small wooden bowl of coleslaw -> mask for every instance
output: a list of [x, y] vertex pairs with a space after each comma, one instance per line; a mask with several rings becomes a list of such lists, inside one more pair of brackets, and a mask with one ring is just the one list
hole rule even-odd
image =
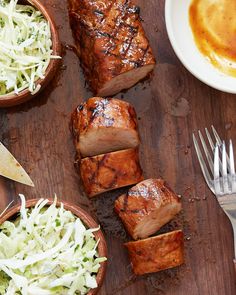
[[[0, 107], [8, 107], [20, 104], [25, 102], [37, 95], [51, 80], [57, 71], [60, 61], [61, 47], [56, 26], [50, 14], [44, 5], [39, 0], [1, 0], [0, 3], [0, 90]], [[10, 27], [8, 23], [14, 24]]]
[[34, 199], [26, 201], [24, 196], [20, 194], [21, 203], [3, 211], [0, 217], [0, 239], [1, 243], [0, 252], [0, 266], [1, 292], [9, 292], [14, 295], [16, 291], [25, 294], [59, 294], [63, 295], [74, 294], [82, 294], [93, 295], [97, 294], [103, 282], [106, 270], [107, 248], [106, 241], [102, 232], [99, 226], [93, 218], [85, 211], [79, 207], [73, 204], [55, 199]]

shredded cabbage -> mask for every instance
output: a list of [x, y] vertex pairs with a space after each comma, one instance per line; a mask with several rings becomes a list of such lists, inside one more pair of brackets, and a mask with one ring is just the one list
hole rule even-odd
[[50, 26], [49, 24], [40, 11], [29, 5], [23, 5], [17, 4], [18, 0], [0, 0], [0, 95], [5, 95], [14, 91], [17, 95], [22, 90], [28, 88], [32, 94], [40, 89], [40, 85], [36, 85], [36, 80], [44, 77], [45, 72], [49, 64], [51, 58], [61, 58], [58, 56], [52, 56], [52, 44]]
[[25, 197], [20, 194], [21, 202], [20, 216], [14, 221], [5, 221], [0, 227], [0, 295], [10, 295], [17, 294], [28, 295], [61, 294], [59, 295], [87, 294], [89, 290], [97, 287], [96, 274], [100, 267], [100, 263], [107, 259], [104, 257], [98, 257], [97, 247], [99, 242], [95, 238], [93, 233], [99, 229], [87, 229], [79, 218], [75, 216], [69, 211], [65, 210], [62, 202], [60, 207], [56, 207], [56, 196], [52, 206], [46, 206], [49, 200], [41, 199], [37, 202], [34, 208], [28, 210], [25, 206]]

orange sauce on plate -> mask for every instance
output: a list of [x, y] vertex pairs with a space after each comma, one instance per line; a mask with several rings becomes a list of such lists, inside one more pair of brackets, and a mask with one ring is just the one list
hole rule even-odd
[[189, 11], [189, 20], [190, 24], [196, 44], [201, 53], [217, 68], [226, 74], [236, 77], [236, 0], [192, 0]]

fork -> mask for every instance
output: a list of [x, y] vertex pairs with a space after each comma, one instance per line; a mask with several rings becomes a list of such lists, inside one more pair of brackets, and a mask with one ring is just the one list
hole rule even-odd
[[[193, 133], [193, 140], [198, 159], [201, 167], [202, 172], [210, 190], [214, 193], [220, 205], [228, 217], [231, 223], [233, 228], [234, 238], [234, 255], [236, 255], [236, 179], [233, 147], [232, 140], [229, 141], [229, 156], [226, 151], [226, 146], [225, 142], [221, 140], [218, 134], [213, 126], [212, 127], [213, 134], [216, 142], [214, 145], [210, 132], [205, 127], [205, 131], [210, 147], [210, 151], [205, 141], [201, 131], [198, 131], [200, 141], [205, 155], [205, 160], [197, 140]], [[234, 265], [236, 271], [236, 260], [234, 257]]]

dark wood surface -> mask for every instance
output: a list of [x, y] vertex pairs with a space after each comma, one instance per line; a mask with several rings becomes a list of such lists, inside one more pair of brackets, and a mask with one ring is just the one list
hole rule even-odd
[[66, 1], [43, 0], [53, 15], [58, 26], [59, 35], [63, 46], [63, 63], [56, 77], [46, 89], [36, 98], [20, 106], [0, 110], [0, 139], [16, 157], [29, 173], [35, 183], [35, 188], [27, 187], [2, 178], [0, 180], [0, 208], [3, 209], [13, 197], [19, 203], [18, 193], [24, 193], [27, 198], [52, 197], [56, 193], [60, 199], [72, 201], [86, 210], [100, 222], [107, 239], [109, 254], [109, 263], [106, 279], [100, 293], [102, 295], [143, 295], [159, 294], [176, 295], [188, 294], [195, 295], [236, 295], [235, 276], [233, 258], [233, 241], [232, 230], [229, 222], [204, 182], [192, 144], [192, 132], [213, 124], [224, 139], [232, 138], [236, 145], [236, 96], [223, 93], [210, 88], [193, 77], [181, 64], [173, 52], [166, 33], [164, 15], [164, 0], [137, 1], [141, 8], [143, 23], [157, 59], [157, 64], [152, 79], [136, 86], [124, 93], [117, 95], [134, 104], [139, 118], [139, 127], [142, 141], [140, 155], [145, 177], [163, 177], [177, 193], [181, 194], [184, 210], [175, 220], [160, 231], [183, 228], [185, 235], [185, 265], [175, 269], [140, 277], [132, 275], [126, 252], [121, 244], [129, 239], [121, 223], [113, 212], [113, 201], [124, 189], [103, 195], [89, 201], [82, 190], [79, 178], [73, 166], [73, 161], [75, 152], [69, 128], [70, 113], [78, 104], [93, 95], [87, 90], [77, 57], [72, 50], [73, 41], [68, 21]]

